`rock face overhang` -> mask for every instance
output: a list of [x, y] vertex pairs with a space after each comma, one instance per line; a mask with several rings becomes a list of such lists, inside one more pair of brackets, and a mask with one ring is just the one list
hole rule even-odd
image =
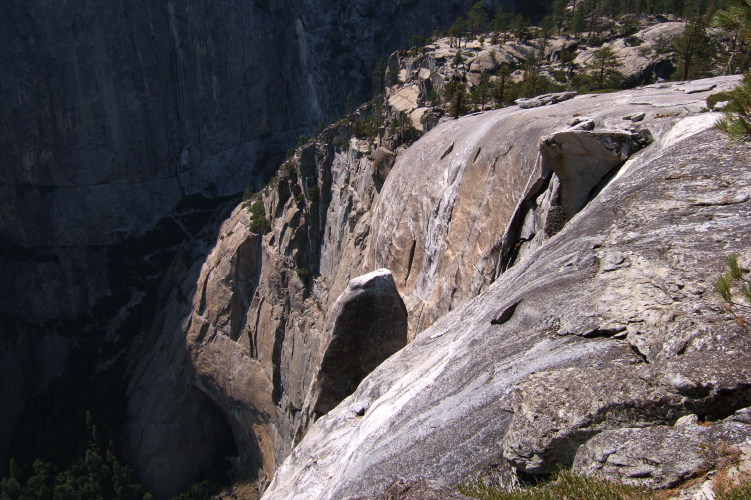
[[[347, 498], [381, 493], [395, 480], [437, 479], [451, 484], [463, 480], [482, 465], [504, 460], [530, 473], [546, 473], [560, 464], [588, 468], [586, 456], [578, 457], [577, 449], [599, 433], [634, 426], [672, 426], [681, 416], [694, 414], [707, 419], [724, 418], [751, 404], [751, 358], [748, 334], [721, 308], [711, 284], [722, 271], [724, 255], [735, 252], [749, 263], [751, 178], [747, 146], [729, 143], [711, 127], [714, 116], [698, 113], [703, 104], [670, 85], [603, 96], [585, 96], [545, 109], [538, 108], [509, 119], [554, 121], [578, 112], [612, 124], [638, 109], [646, 111], [654, 143], [630, 158], [612, 180], [558, 232], [506, 270], [480, 295], [441, 318], [365, 379], [352, 396], [315, 423], [276, 474], [263, 498]], [[411, 155], [442, 154], [450, 144], [439, 147], [430, 140], [459, 125], [461, 120], [437, 128], [398, 161], [383, 187], [382, 198], [395, 182], [404, 192], [417, 188], [404, 182]], [[487, 115], [463, 118], [465, 127], [489, 119]], [[382, 234], [396, 233], [395, 224], [373, 228]], [[671, 105], [679, 109], [694, 106], [697, 114], [669, 110]], [[392, 201], [394, 212], [403, 211], [405, 203]]]

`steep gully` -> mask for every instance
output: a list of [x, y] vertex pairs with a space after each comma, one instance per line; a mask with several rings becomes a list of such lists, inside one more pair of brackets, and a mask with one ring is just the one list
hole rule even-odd
[[[184, 251], [196, 253], [174, 263], [162, 291], [156, 323], [133, 357], [133, 375], [129, 387], [129, 452], [141, 474], [156, 492], [168, 493], [217, 452], [214, 430], [227, 427], [233, 435], [236, 469], [263, 490], [293, 446], [303, 440], [274, 481], [269, 498], [319, 494], [335, 498], [382, 491], [400, 472], [392, 451], [332, 470], [356, 448], [331, 454], [320, 474], [304, 465], [307, 456], [321, 456], [330, 449], [353, 446], [337, 426], [346, 412], [362, 416], [385, 393], [371, 382], [355, 391], [360, 395], [334, 410], [338, 421], [324, 416], [365, 374], [347, 372], [334, 388], [321, 365], [348, 350], [334, 340], [338, 315], [330, 311], [353, 278], [386, 267], [406, 307], [410, 340], [451, 310], [460, 309], [422, 335], [368, 378], [383, 383], [403, 372], [399, 363], [415, 355], [428, 357], [404, 362], [421, 387], [432, 387], [451, 358], [459, 370], [475, 357], [476, 339], [459, 349], [469, 357], [462, 361], [441, 353], [449, 340], [478, 321], [466, 304], [489, 307], [470, 299], [492, 293], [493, 311], [487, 325], [506, 328], [522, 311], [533, 329], [593, 337], [591, 346], [571, 341], [550, 349], [513, 339], [503, 388], [544, 366], [568, 366], [574, 359], [627, 360], [655, 359], [661, 338], [639, 331], [628, 342], [642, 357], [616, 343], [595, 342], [629, 330], [628, 321], [581, 316], [593, 298], [586, 290], [555, 318], [536, 318], [527, 299], [504, 295], [493, 284], [512, 270], [515, 277], [526, 271], [546, 244], [602, 189], [617, 167], [633, 156], [633, 166], [656, 161], [673, 143], [712, 126], [713, 114], [699, 114], [709, 95], [733, 84], [732, 77], [705, 82], [706, 91], [688, 93], [674, 83], [607, 95], [578, 97], [559, 104], [527, 110], [507, 109], [483, 113], [443, 123], [401, 154], [379, 191], [369, 145], [352, 139], [345, 153], [333, 145], [348, 139], [346, 127], [331, 127], [314, 143], [301, 148], [259, 198], [271, 220], [271, 232], [262, 236], [249, 231], [252, 218], [246, 206], [238, 206], [221, 226], [218, 239]], [[471, 435], [448, 438], [440, 432], [423, 445], [398, 451], [417, 461], [412, 472], [456, 480], [490, 456], [483, 452], [473, 462], [463, 450], [478, 446], [487, 451], [490, 436], [503, 436], [513, 414], [496, 420], [483, 410], [475, 416], [487, 425]], [[462, 419], [472, 400], [449, 408], [456, 397], [435, 393], [429, 399], [437, 404], [434, 410]], [[479, 361], [470, 374], [453, 375], [459, 380], [486, 380], [499, 370]], [[409, 434], [379, 420], [365, 420], [384, 440], [389, 430], [413, 443]], [[626, 268], [629, 257], [616, 253], [601, 256], [607, 272]], [[394, 425], [422, 418], [422, 410], [403, 408]], [[588, 268], [590, 261], [581, 255], [561, 265], [574, 271]], [[552, 278], [538, 270], [527, 286], [543, 287]], [[594, 130], [577, 129], [581, 115], [590, 119]], [[398, 400], [421, 404], [410, 388]], [[625, 119], [636, 109], [646, 112], [642, 122]], [[374, 354], [372, 345], [357, 349], [364, 360]], [[549, 287], [570, 296], [567, 282]], [[437, 469], [429, 465], [440, 455], [446, 458]], [[538, 471], [519, 458], [519, 468]], [[328, 474], [336, 480], [331, 485], [322, 479]], [[380, 350], [375, 359], [384, 359], [389, 353]], [[357, 333], [364, 325], [347, 327]]]

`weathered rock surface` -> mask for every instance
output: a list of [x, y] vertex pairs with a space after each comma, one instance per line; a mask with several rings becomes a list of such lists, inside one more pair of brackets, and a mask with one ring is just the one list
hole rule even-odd
[[[159, 315], [149, 336], [134, 356], [135, 366], [129, 389], [129, 450], [137, 470], [155, 492], [165, 497], [189, 482], [196, 468], [205, 467], [216, 452], [234, 455], [237, 474], [263, 487], [312, 422], [320, 391], [317, 375], [328, 353], [327, 367], [334, 372], [356, 347], [362, 357], [349, 359], [352, 378], [341, 386], [326, 381], [326, 406], [334, 406], [371, 368], [406, 342], [406, 315], [389, 273], [378, 272], [369, 279], [349, 280], [360, 275], [361, 247], [369, 229], [369, 208], [376, 194], [372, 163], [354, 140], [347, 154], [334, 154], [332, 134], [326, 142], [302, 147], [276, 182], [250, 203], [262, 200], [272, 230], [264, 236], [251, 232], [252, 216], [247, 205], [239, 206], [219, 229], [217, 237], [204, 246], [190, 247], [190, 255], [177, 259], [163, 288]], [[381, 307], [372, 310], [392, 319], [390, 326], [375, 322], [353, 331], [351, 301], [340, 302], [338, 323], [329, 312], [348, 285], [354, 285], [347, 295], [356, 305], [360, 297], [382, 300]], [[174, 463], [174, 474], [151, 474], [153, 463]], [[206, 427], [227, 430], [231, 439], [212, 441], [213, 436], [206, 433]], [[202, 414], [184, 414], [185, 405], [204, 409]], [[194, 449], [204, 442], [200, 452], [184, 453], [185, 448]]]
[[[370, 261], [391, 268], [409, 311], [426, 323], [430, 313], [441, 318], [368, 376], [353, 394], [315, 423], [277, 472], [264, 498], [345, 498], [382, 494], [394, 480], [440, 479], [450, 484], [467, 479], [478, 466], [507, 457], [519, 467], [535, 473], [552, 470], [559, 464], [572, 466], [578, 448], [599, 433], [632, 427], [671, 426], [682, 416], [694, 414], [703, 419], [724, 418], [751, 404], [748, 335], [719, 304], [712, 291], [712, 282], [722, 270], [724, 255], [737, 251], [744, 265], [751, 261], [748, 225], [751, 176], [747, 168], [748, 146], [731, 144], [710, 128], [715, 117], [699, 113], [707, 94], [689, 94], [668, 85], [615, 94], [579, 97], [553, 106], [526, 110], [508, 109], [468, 117], [438, 126], [400, 157], [382, 189], [371, 224]], [[597, 130], [627, 126], [650, 131], [655, 142], [634, 154], [591, 201], [535, 250], [496, 270], [482, 236], [445, 237], [472, 225], [471, 234], [492, 235], [498, 242], [506, 233], [512, 249], [518, 242], [512, 220], [524, 221], [529, 201], [548, 192], [554, 178], [537, 151], [537, 138], [564, 129], [574, 112], [594, 120]], [[431, 287], [453, 286], [467, 297], [451, 306], [441, 300], [433, 301], [414, 274], [430, 277]], [[461, 272], [467, 269], [484, 270], [489, 278], [473, 300]], [[510, 187], [521, 195], [513, 202], [493, 208], [493, 186]], [[488, 190], [480, 190], [482, 211], [471, 204], [475, 175]], [[454, 241], [470, 251], [464, 265], [452, 264], [458, 253]], [[644, 110], [645, 120], [636, 124], [622, 117]], [[504, 183], [492, 180], [505, 170]], [[402, 201], [419, 199], [421, 207]]]
[[[687, 412], [697, 413], [708, 419], [723, 417], [741, 402], [751, 399], [751, 355], [744, 353], [709, 352], [684, 354], [668, 361], [619, 367], [615, 369], [582, 367], [548, 371], [530, 376], [516, 386], [512, 401], [514, 415], [504, 438], [503, 456], [518, 469], [535, 474], [553, 473], [557, 464], [571, 464], [579, 445], [601, 430], [624, 426], [637, 427], [672, 422]], [[672, 481], [650, 484], [654, 486], [670, 486], [679, 479], [673, 477]], [[667, 458], [668, 450], [660, 451]], [[650, 440], [645, 438], [641, 446]], [[653, 445], [660, 448], [655, 439]]]
[[[617, 68], [624, 76], [624, 87], [631, 87], [642, 84], [653, 83], [657, 78], [667, 79], [674, 70], [674, 56], [673, 43], [674, 39], [681, 35], [685, 27], [685, 22], [663, 22], [643, 29], [629, 37], [621, 38], [603, 45], [603, 47], [610, 47], [618, 57], [622, 66]], [[574, 62], [583, 67], [594, 61], [594, 54], [598, 48], [587, 48], [578, 53]]]
[[624, 428], [602, 432], [583, 445], [577, 452], [574, 464], [575, 469], [589, 475], [654, 488], [672, 487], [687, 479], [694, 477], [701, 471], [716, 468], [725, 469], [734, 463], [720, 463], [732, 459], [730, 447], [745, 444], [751, 437], [751, 423], [748, 419], [748, 408], [739, 412], [741, 418], [734, 416], [713, 424], [699, 425], [696, 415], [687, 415], [677, 420], [673, 426], [657, 425], [641, 428]]
[[[129, 386], [129, 452], [144, 477], [153, 463], [175, 463], [173, 476], [148, 477], [151, 485], [165, 494], [189, 480], [193, 471], [213, 454], [234, 448], [236, 469], [263, 487], [318, 417], [353, 388], [336, 387], [338, 395], [316, 412], [316, 382], [329, 343], [333, 306], [352, 279], [379, 268], [388, 268], [407, 309], [409, 338], [502, 280], [507, 288], [469, 310], [399, 352], [376, 371], [378, 382], [364, 382], [357, 394], [322, 418], [314, 443], [325, 454], [359, 422], [369, 422], [363, 433], [363, 451], [393, 430], [394, 442], [412, 443], [409, 449], [376, 448], [367, 460], [352, 448], [349, 466], [331, 457], [315, 462], [335, 478], [353, 477], [351, 485], [331, 489], [332, 495], [379, 495], [410, 463], [412, 481], [424, 476], [456, 481], [482, 461], [497, 458], [514, 409], [499, 397], [532, 371], [563, 369], [577, 362], [628, 364], [642, 361], [630, 345], [655, 358], [664, 322], [662, 288], [640, 284], [643, 276], [663, 276], [648, 259], [641, 269], [635, 250], [622, 242], [636, 239], [621, 223], [623, 202], [608, 201], [617, 209], [591, 207], [616, 188], [608, 187], [583, 209], [598, 217], [618, 214], [618, 220], [585, 218], [563, 209], [578, 155], [598, 152], [606, 165], [588, 180], [595, 194], [606, 185], [619, 161], [636, 162], [638, 168], [687, 146], [685, 139], [711, 126], [715, 115], [699, 113], [709, 93], [688, 94], [669, 85], [631, 92], [577, 97], [557, 104], [526, 110], [507, 108], [442, 123], [398, 157], [380, 189], [370, 142], [351, 140], [345, 154], [334, 145], [347, 137], [342, 129], [330, 128], [318, 142], [303, 146], [259, 197], [272, 229], [262, 236], [250, 231], [254, 218], [246, 206], [237, 208], [218, 231], [218, 237], [178, 259], [166, 281], [151, 334], [134, 354], [134, 375]], [[370, 411], [398, 374], [406, 372], [397, 404], [372, 421]], [[306, 475], [292, 491], [306, 498], [329, 488]], [[539, 139], [558, 136], [566, 154], [541, 155]], [[674, 343], [698, 331], [683, 321], [666, 326]], [[706, 275], [683, 280], [683, 289], [707, 291]], [[520, 316], [529, 335], [519, 338], [504, 326]], [[572, 131], [569, 124], [575, 116], [591, 120], [594, 130]], [[184, 453], [214, 439], [207, 429], [222, 430], [220, 441], [195, 453]], [[591, 276], [621, 278], [628, 284], [594, 285]], [[628, 341], [599, 338], [610, 331], [628, 334]], [[611, 244], [589, 224], [600, 229], [613, 224]], [[533, 265], [534, 276], [505, 277]], [[713, 79], [716, 92], [737, 80]], [[529, 257], [542, 246], [555, 258]], [[622, 118], [638, 111], [646, 115], [637, 123]], [[654, 143], [635, 146], [649, 129]], [[651, 260], [655, 243], [651, 238], [644, 243]], [[568, 227], [569, 239], [549, 239]], [[278, 483], [299, 480], [286, 471]], [[569, 309], [558, 310], [561, 296], [566, 296]], [[185, 415], [186, 403], [202, 411]], [[650, 223], [667, 232], [654, 214]], [[588, 283], [599, 290], [569, 288]], [[353, 348], [358, 344], [346, 342], [337, 351]], [[640, 202], [662, 198], [652, 192]], [[562, 248], [550, 247], [552, 241], [567, 242]], [[414, 351], [426, 357], [407, 361]], [[632, 305], [631, 295], [639, 292], [642, 297]], [[599, 337], [590, 341], [570, 333]], [[629, 216], [647, 216], [643, 209]], [[578, 220], [577, 234], [569, 226]]]

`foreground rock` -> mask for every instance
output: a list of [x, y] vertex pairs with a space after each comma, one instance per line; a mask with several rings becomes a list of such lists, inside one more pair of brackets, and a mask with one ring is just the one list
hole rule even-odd
[[[748, 267], [751, 230], [745, 222], [751, 214], [751, 175], [747, 167], [748, 146], [728, 143], [711, 128], [713, 116], [661, 110], [669, 101], [682, 108], [698, 96], [667, 87], [603, 96], [585, 96], [552, 106], [519, 112], [507, 109], [495, 126], [557, 119], [575, 112], [605, 124], [635, 123], [622, 117], [641, 111], [654, 142], [634, 155], [598, 189], [585, 207], [530, 252], [519, 256], [473, 299], [441, 318], [368, 376], [353, 394], [315, 424], [278, 471], [263, 498], [344, 498], [379, 495], [395, 480], [437, 479], [451, 484], [466, 480], [481, 466], [506, 459], [519, 469], [538, 474], [574, 464], [579, 448], [600, 434], [638, 427], [673, 426], [680, 417], [693, 414], [702, 419], [722, 419], [751, 404], [750, 340], [747, 334], [720, 305], [711, 285], [724, 268], [723, 256], [736, 251]], [[399, 224], [415, 224], [415, 236], [422, 223], [398, 197], [391, 198], [394, 214], [394, 223], [376, 226], [378, 233], [398, 234]], [[394, 188], [404, 191], [409, 162], [398, 162], [384, 185], [381, 200]], [[443, 135], [459, 121], [439, 127], [407, 152], [403, 160], [424, 145], [440, 156], [444, 150], [430, 140]], [[452, 258], [451, 246], [435, 245], [435, 257], [424, 259], [419, 240], [413, 262]], [[452, 149], [471, 158], [484, 153], [489, 141], [463, 146], [458, 140]], [[412, 295], [405, 286], [407, 308], [426, 310], [425, 293]], [[553, 181], [523, 191], [520, 201], [542, 198]], [[448, 164], [443, 179], [461, 179], [463, 189], [473, 170], [469, 166], [455, 175]], [[526, 170], [526, 181], [515, 181], [518, 187], [534, 185], [544, 168]], [[441, 286], [464, 281], [440, 278], [449, 260], [443, 260], [433, 281]], [[481, 131], [492, 113], [463, 119]], [[453, 206], [449, 232], [454, 229], [460, 213], [461, 195]], [[654, 471], [655, 485], [671, 483], [656, 476], [682, 475]], [[497, 172], [501, 162], [492, 160], [482, 172]], [[536, 210], [534, 204], [519, 210], [519, 220]], [[529, 144], [518, 134], [512, 152]], [[402, 271], [400, 266], [392, 266], [397, 284]], [[488, 206], [485, 213], [502, 214]], [[425, 273], [429, 266], [408, 273]], [[410, 189], [420, 189], [413, 179]]]
[[641, 486], [665, 488], [673, 487], [703, 471], [714, 469], [724, 470], [733, 465], [740, 459], [739, 445], [744, 445], [751, 437], [751, 420], [747, 408], [715, 424], [698, 422], [696, 415], [687, 415], [677, 420], [673, 426], [657, 425], [641, 428], [633, 427], [604, 431], [590, 440], [577, 451], [574, 468], [586, 474], [602, 478]]

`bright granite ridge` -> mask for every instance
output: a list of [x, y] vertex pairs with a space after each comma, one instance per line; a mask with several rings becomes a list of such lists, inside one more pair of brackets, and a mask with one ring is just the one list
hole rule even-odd
[[[410, 312], [435, 310], [439, 320], [365, 379], [352, 396], [315, 423], [277, 472], [263, 498], [340, 499], [381, 493], [395, 480], [435, 479], [452, 484], [467, 478], [479, 467], [506, 458], [514, 467], [534, 473], [549, 472], [560, 464], [589, 468], [586, 457], [575, 455], [579, 446], [603, 430], [660, 425], [668, 429], [680, 416], [694, 414], [712, 420], [726, 417], [751, 404], [751, 360], [747, 335], [720, 306], [711, 288], [727, 254], [737, 251], [746, 265], [749, 261], [748, 201], [751, 189], [747, 146], [729, 143], [712, 126], [718, 114], [703, 111], [708, 96], [737, 81], [726, 78], [700, 82], [700, 87], [668, 84], [604, 95], [583, 96], [555, 105], [521, 112], [513, 108], [479, 114], [444, 123], [411, 147], [395, 164], [374, 210], [375, 226], [392, 237], [370, 239], [372, 265], [390, 267]], [[456, 308], [430, 299], [411, 277], [432, 270], [428, 256], [437, 245], [446, 245], [439, 257], [454, 256], [465, 244], [444, 236], [436, 241], [419, 239], [409, 280], [404, 280], [407, 270], [388, 261], [396, 262], [415, 233], [400, 228], [400, 211], [416, 210], [416, 226], [430, 223], [427, 214], [441, 213], [441, 205], [454, 198], [454, 216], [462, 213], [452, 180], [472, 180], [473, 157], [491, 156], [486, 165], [499, 165], [498, 152], [518, 152], [516, 172], [524, 172], [512, 187], [525, 188], [545, 170], [536, 151], [538, 140], [565, 130], [574, 113], [592, 119], [602, 133], [633, 128], [649, 129], [654, 142], [632, 156], [611, 183], [557, 233], [541, 242], [471, 300]], [[475, 274], [495, 267], [490, 244], [474, 256]], [[439, 168], [440, 157], [452, 142], [456, 152], [464, 151], [462, 172], [452, 174], [450, 154]], [[449, 270], [447, 278], [433, 274], [435, 287], [465, 284], [464, 293], [470, 294], [472, 280], [455, 280]], [[460, 223], [492, 220], [500, 211], [474, 211]], [[424, 178], [438, 179], [433, 191], [420, 192]], [[623, 117], [645, 111], [644, 122], [633, 123]], [[507, 128], [516, 132], [513, 138], [493, 134]], [[470, 131], [488, 130], [487, 138], [478, 140]], [[429, 200], [416, 209], [407, 200]]]

